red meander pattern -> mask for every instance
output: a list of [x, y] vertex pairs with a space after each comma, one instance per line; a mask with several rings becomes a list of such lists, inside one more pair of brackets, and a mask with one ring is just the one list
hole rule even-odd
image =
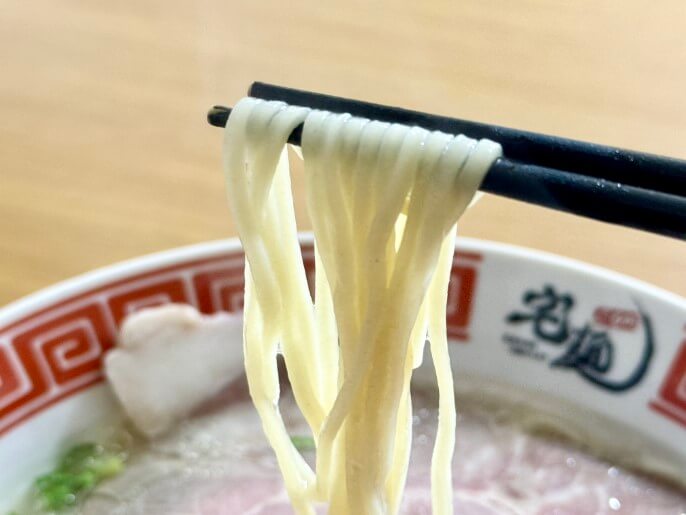
[[[205, 313], [241, 310], [243, 305], [243, 257], [241, 253], [229, 253], [212, 258], [195, 260], [126, 278], [64, 299], [0, 328], [0, 435], [62, 399], [102, 381], [102, 357], [115, 343], [117, 328], [125, 316], [140, 309], [171, 302], [189, 303]], [[467, 341], [478, 275], [478, 266], [482, 259], [480, 254], [458, 252], [454, 261], [448, 304], [448, 330], [451, 337]], [[314, 285], [314, 259], [312, 247], [304, 247], [303, 255], [310, 287]]]

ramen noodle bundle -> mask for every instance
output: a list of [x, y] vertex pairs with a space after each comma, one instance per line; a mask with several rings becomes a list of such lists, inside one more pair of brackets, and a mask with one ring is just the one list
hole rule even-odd
[[[298, 513], [312, 514], [317, 503], [326, 503], [331, 514], [382, 514], [397, 513], [408, 469], [412, 426], [410, 383], [412, 372], [421, 362], [427, 334], [440, 395], [437, 433], [431, 465], [433, 513], [452, 514], [451, 460], [453, 455], [455, 418], [454, 393], [446, 340], [445, 309], [457, 220], [470, 203], [491, 163], [502, 153], [498, 143], [449, 134], [248, 98], [235, 105], [226, 127], [224, 156], [229, 202], [246, 255], [245, 280], [244, 358], [250, 392], [268, 439], [275, 452], [291, 502]], [[316, 275], [314, 301], [310, 294], [299, 246], [285, 145], [292, 130], [301, 123], [307, 206], [314, 230]], [[283, 355], [294, 397], [313, 434], [316, 447], [316, 474], [289, 439], [279, 409], [278, 353]]]

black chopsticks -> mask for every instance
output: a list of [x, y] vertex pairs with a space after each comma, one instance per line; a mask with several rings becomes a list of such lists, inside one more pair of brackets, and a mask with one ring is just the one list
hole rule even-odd
[[[387, 122], [421, 126], [427, 129], [466, 135], [473, 138], [489, 138], [502, 144], [504, 156], [491, 166], [480, 189], [487, 192], [578, 215], [681, 239], [686, 239], [686, 162], [680, 160], [484, 124], [277, 86], [256, 82], [250, 87], [249, 96], [337, 112], [347, 112], [353, 115]], [[208, 114], [209, 124], [225, 127], [230, 108], [215, 106]], [[288, 142], [299, 145], [302, 127], [297, 127]]]

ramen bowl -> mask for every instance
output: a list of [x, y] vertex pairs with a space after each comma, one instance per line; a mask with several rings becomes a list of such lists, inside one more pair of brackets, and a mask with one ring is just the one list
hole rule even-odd
[[[447, 311], [450, 352], [458, 390], [505, 396], [551, 416], [571, 432], [620, 460], [682, 482], [686, 474], [686, 299], [617, 273], [542, 252], [460, 237], [453, 263]], [[241, 311], [243, 300], [243, 254], [238, 240], [226, 240], [177, 249], [124, 262], [74, 278], [27, 297], [0, 310], [0, 464], [0, 511], [10, 509], [39, 473], [51, 468], [61, 451], [90, 429], [119, 423], [123, 416], [103, 377], [102, 358], [113, 346], [119, 325], [130, 312], [165, 303], [189, 303], [205, 313]], [[301, 242], [308, 277], [313, 278], [314, 259], [311, 235], [302, 235]], [[429, 380], [425, 369], [418, 370], [417, 381]], [[240, 352], [241, 341], [226, 342]]]

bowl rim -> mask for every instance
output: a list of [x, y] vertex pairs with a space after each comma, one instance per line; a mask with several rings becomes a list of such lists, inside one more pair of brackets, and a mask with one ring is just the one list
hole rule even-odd
[[[100, 267], [55, 283], [20, 298], [0, 308], [0, 328], [14, 320], [48, 307], [64, 298], [95, 289], [127, 278], [133, 275], [144, 273], [179, 264], [193, 259], [214, 258], [230, 252], [241, 251], [242, 247], [239, 238], [233, 237], [193, 244], [142, 255]], [[456, 246], [460, 250], [471, 252], [482, 252], [531, 261], [543, 262], [552, 267], [576, 270], [582, 274], [622, 285], [627, 288], [640, 291], [655, 298], [682, 308], [686, 308], [686, 298], [645, 281], [610, 269], [553, 253], [516, 245], [474, 238], [458, 236]], [[311, 244], [314, 240], [312, 232], [302, 232], [298, 235], [300, 244]]]

